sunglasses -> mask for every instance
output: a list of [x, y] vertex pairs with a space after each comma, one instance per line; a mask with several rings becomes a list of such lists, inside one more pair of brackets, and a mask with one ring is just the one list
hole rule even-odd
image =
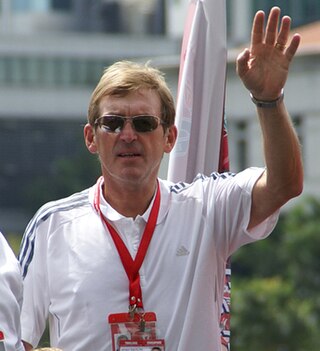
[[139, 115], [131, 117], [127, 117], [116, 115], [105, 115], [100, 117], [95, 121], [94, 125], [99, 127], [109, 133], [119, 133], [124, 127], [126, 121], [130, 121], [135, 131], [140, 133], [151, 132], [155, 130], [160, 124], [164, 124], [159, 117], [150, 115]]

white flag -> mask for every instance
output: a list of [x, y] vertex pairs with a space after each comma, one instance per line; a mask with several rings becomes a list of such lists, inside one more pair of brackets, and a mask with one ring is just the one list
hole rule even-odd
[[[174, 182], [183, 181], [191, 182], [198, 172], [208, 175], [215, 171], [228, 170], [229, 165], [228, 156], [228, 148], [226, 130], [224, 126], [224, 108], [227, 52], [226, 43], [226, 5], [224, 0], [191, 0], [189, 6], [184, 32], [180, 62], [176, 123], [179, 132], [176, 146], [170, 154], [168, 172], [168, 179]], [[230, 350], [230, 319], [231, 269], [230, 260], [227, 261], [226, 268], [223, 304], [221, 308], [221, 350]]]
[[180, 67], [178, 91], [176, 124], [179, 132], [176, 146], [170, 154], [168, 172], [168, 179], [174, 181], [192, 181], [196, 174], [200, 172], [208, 175], [214, 171], [218, 170], [220, 153], [221, 132], [223, 123], [227, 51], [226, 46], [226, 5], [224, 0], [191, 0], [189, 5], [188, 16], [185, 27], [180, 63]]

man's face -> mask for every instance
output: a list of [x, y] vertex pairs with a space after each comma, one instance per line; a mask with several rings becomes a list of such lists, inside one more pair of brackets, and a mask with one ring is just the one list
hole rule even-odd
[[[172, 126], [165, 131], [161, 124], [154, 130], [150, 132], [137, 132], [130, 121], [126, 121], [120, 132], [116, 133], [107, 132], [103, 127], [93, 128], [86, 124], [85, 131], [86, 144], [89, 150], [94, 153], [98, 153], [101, 162], [102, 172], [106, 182], [114, 183], [113, 182], [138, 185], [147, 182], [154, 182], [157, 176], [161, 160], [164, 152], [170, 152], [174, 145], [176, 138], [176, 127]], [[161, 105], [160, 98], [154, 90], [148, 89], [142, 89], [123, 96], [107, 96], [102, 99], [100, 105], [100, 116], [109, 115], [120, 115], [126, 117], [131, 117], [139, 115], [153, 115], [161, 118]]]

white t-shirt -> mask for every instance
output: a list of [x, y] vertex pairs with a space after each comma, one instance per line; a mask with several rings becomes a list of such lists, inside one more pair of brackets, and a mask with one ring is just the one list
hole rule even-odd
[[[160, 179], [161, 202], [157, 225], [140, 272], [141, 285], [145, 310], [157, 313], [158, 337], [165, 339], [167, 350], [184, 351], [220, 351], [220, 332], [219, 323], [223, 292], [226, 259], [242, 245], [266, 237], [272, 230], [277, 220], [278, 212], [249, 232], [246, 229], [249, 221], [251, 202], [251, 190], [263, 169], [249, 169], [236, 175], [224, 174], [213, 174], [209, 177], [200, 176], [191, 184], [174, 184]], [[111, 336], [107, 319], [110, 313], [127, 312], [129, 303], [128, 280], [112, 238], [93, 207], [95, 186], [65, 199], [50, 203], [42, 207], [29, 224], [24, 237], [20, 256], [24, 277], [24, 301], [22, 311], [22, 339], [36, 346], [45, 326], [45, 320], [49, 317], [51, 344], [66, 351], [111, 351]], [[134, 219], [123, 217], [102, 200], [101, 210], [117, 229], [133, 258], [138, 249], [141, 236], [150, 212], [151, 204], [145, 214]]]
[[20, 267], [15, 256], [7, 242], [0, 232], [0, 330], [4, 336], [5, 351], [23, 351], [24, 348], [21, 342], [20, 315], [20, 311], [22, 300], [22, 277], [20, 271]]

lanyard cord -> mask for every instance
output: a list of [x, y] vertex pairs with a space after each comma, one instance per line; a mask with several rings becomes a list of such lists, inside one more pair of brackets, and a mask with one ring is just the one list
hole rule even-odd
[[160, 193], [159, 184], [157, 184], [157, 189], [155, 199], [144, 231], [142, 237], [135, 259], [133, 260], [126, 246], [118, 233], [112, 225], [108, 221], [103, 214], [100, 208], [100, 186], [104, 178], [100, 177], [97, 183], [94, 204], [95, 209], [99, 214], [102, 220], [107, 227], [117, 249], [121, 260], [129, 281], [129, 310], [134, 310], [137, 308], [143, 309], [142, 294], [139, 271], [144, 260], [156, 226], [160, 204]]

